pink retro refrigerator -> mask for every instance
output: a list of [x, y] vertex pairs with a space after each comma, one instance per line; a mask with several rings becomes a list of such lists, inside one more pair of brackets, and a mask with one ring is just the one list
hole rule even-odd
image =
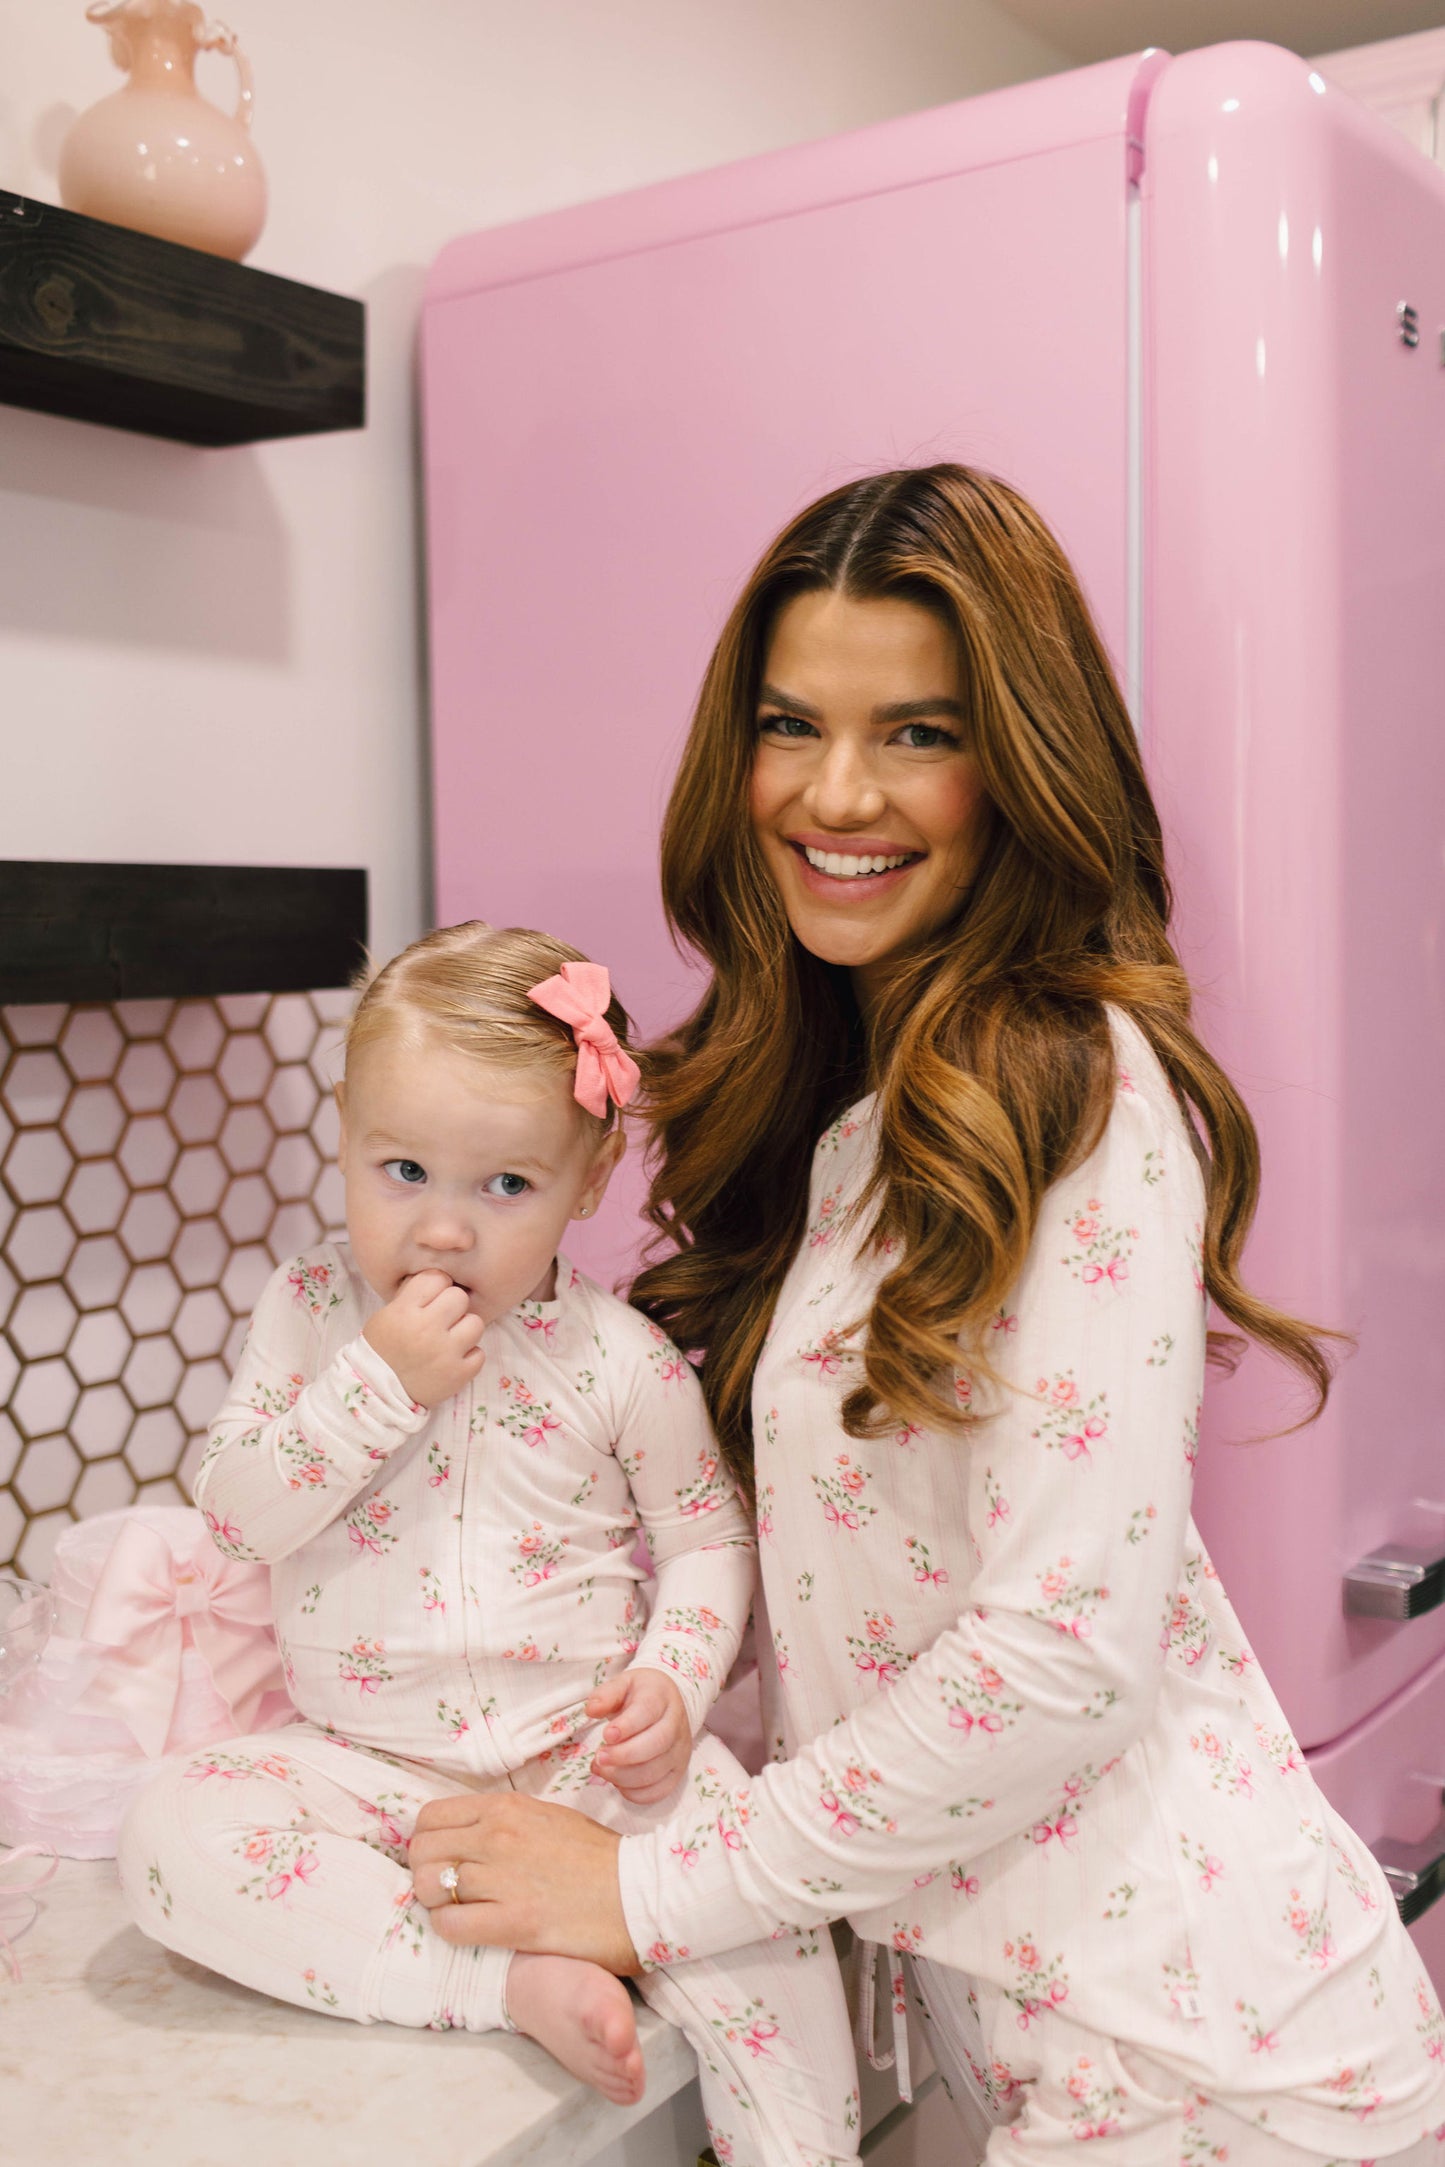
[[[1445, 1624], [1445, 175], [1288, 53], [1239, 43], [1174, 58], [1153, 52], [460, 240], [433, 267], [424, 314], [438, 916], [543, 925], [605, 960], [645, 1031], [681, 1013], [697, 986], [667, 942], [656, 887], [658, 821], [706, 656], [740, 581], [768, 538], [804, 502], [861, 470], [958, 458], [1006, 476], [1040, 504], [1079, 568], [1130, 698], [1163, 815], [1202, 1033], [1243, 1089], [1262, 1135], [1265, 1199], [1246, 1261], [1252, 1284], [1298, 1313], [1359, 1335], [1323, 1420], [1297, 1436], [1250, 1444], [1300, 1412], [1289, 1380], [1258, 1354], [1208, 1388], [1197, 1519], [1325, 1791], [1381, 1855], [1438, 1983], [1445, 1985]], [[623, 1270], [637, 1243], [638, 1180], [576, 1254], [604, 1278]]]

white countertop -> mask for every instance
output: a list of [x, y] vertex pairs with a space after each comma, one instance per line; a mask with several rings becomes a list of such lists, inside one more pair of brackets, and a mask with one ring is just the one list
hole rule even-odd
[[521, 2162], [580, 2167], [693, 2081], [696, 2062], [683, 2036], [639, 2005], [638, 2020], [649, 2080], [643, 2101], [633, 2109], [617, 2109], [574, 2081], [538, 2045], [514, 2035], [416, 2032], [386, 2024], [361, 2026], [273, 2001], [173, 1955], [140, 1933], [123, 1910], [112, 1864], [62, 1861], [56, 1877], [37, 1893], [37, 1918], [14, 1943], [24, 1978], [15, 1984], [0, 1962], [0, 2126], [5, 2160], [45, 2167], [367, 2167], [512, 2167]]

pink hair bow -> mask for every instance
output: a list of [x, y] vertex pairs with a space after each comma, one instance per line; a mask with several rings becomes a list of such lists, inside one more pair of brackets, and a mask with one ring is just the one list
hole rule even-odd
[[84, 1622], [83, 1639], [110, 1650], [86, 1695], [88, 1710], [113, 1714], [125, 1722], [148, 1758], [158, 1758], [164, 1751], [182, 1681], [182, 1656], [188, 1643], [202, 1657], [215, 1688], [242, 1731], [250, 1726], [265, 1692], [282, 1687], [283, 1675], [272, 1619], [269, 1570], [262, 1565], [226, 1560], [205, 1537], [190, 1555], [178, 1559], [159, 1531], [133, 1520], [121, 1530], [101, 1570]]
[[622, 1048], [604, 1014], [612, 998], [608, 969], [593, 962], [566, 962], [558, 974], [529, 989], [529, 999], [572, 1028], [579, 1049], [574, 1094], [578, 1103], [599, 1119], [606, 1113], [609, 1097], [618, 1107], [628, 1104], [640, 1084], [640, 1068]]

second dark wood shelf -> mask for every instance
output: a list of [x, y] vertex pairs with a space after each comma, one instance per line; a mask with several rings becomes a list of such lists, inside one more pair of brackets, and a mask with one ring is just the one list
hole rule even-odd
[[365, 313], [363, 303], [24, 197], [0, 194], [0, 402], [206, 446], [362, 427], [365, 421]]
[[368, 880], [364, 869], [0, 861], [0, 1003], [108, 1002], [130, 998], [209, 996], [223, 993], [304, 991], [346, 985], [367, 956]]

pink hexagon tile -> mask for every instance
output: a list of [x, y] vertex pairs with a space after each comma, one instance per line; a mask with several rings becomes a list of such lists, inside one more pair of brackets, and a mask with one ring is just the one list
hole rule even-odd
[[78, 1082], [94, 1081], [113, 1074], [124, 1047], [123, 1035], [110, 1010], [105, 1008], [77, 1008], [71, 1012], [59, 1035], [59, 1051], [71, 1073]]
[[281, 1203], [308, 1199], [312, 1193], [323, 1162], [308, 1135], [283, 1135], [276, 1140], [265, 1166], [266, 1177], [272, 1192]]
[[166, 1121], [159, 1115], [142, 1115], [132, 1119], [128, 1124], [117, 1154], [121, 1167], [132, 1187], [143, 1187], [166, 1182], [177, 1156], [176, 1140]]
[[114, 1160], [102, 1159], [78, 1167], [69, 1184], [63, 1201], [69, 1220], [82, 1233], [112, 1231], [120, 1222], [129, 1194], [125, 1177]]
[[227, 1112], [228, 1100], [213, 1075], [208, 1073], [183, 1077], [176, 1087], [168, 1109], [170, 1124], [177, 1138], [184, 1144], [212, 1143], [219, 1133]]
[[203, 1218], [190, 1221], [182, 1227], [171, 1252], [170, 1262], [182, 1287], [189, 1289], [209, 1288], [217, 1285], [230, 1255], [230, 1241], [223, 1227], [214, 1219]]
[[23, 1362], [63, 1353], [77, 1319], [76, 1306], [63, 1285], [48, 1281], [26, 1287], [13, 1309], [7, 1329], [11, 1342]]
[[203, 1433], [192, 1436], [185, 1447], [177, 1474], [179, 1484], [188, 1499], [194, 1496], [195, 1479], [205, 1452], [207, 1440]]
[[260, 1099], [269, 1083], [274, 1064], [264, 1039], [257, 1033], [238, 1033], [229, 1040], [217, 1066], [218, 1077], [230, 1101], [237, 1103]]
[[23, 1204], [51, 1203], [60, 1200], [73, 1164], [71, 1153], [59, 1131], [46, 1128], [22, 1132], [13, 1143], [4, 1163], [4, 1179], [17, 1202]]
[[217, 997], [216, 1006], [229, 1030], [236, 1032], [255, 1030], [264, 1019], [271, 997], [260, 993], [228, 995]]
[[136, 1495], [136, 1503], [154, 1506], [181, 1507], [194, 1502], [183, 1491], [178, 1481], [170, 1475], [159, 1479], [139, 1484]]
[[64, 1213], [56, 1207], [37, 1207], [18, 1212], [10, 1230], [5, 1249], [11, 1266], [21, 1281], [30, 1282], [57, 1277], [64, 1271], [75, 1245], [75, 1236]]
[[122, 1001], [115, 1004], [112, 1013], [128, 1039], [137, 1040], [159, 1037], [165, 1032], [176, 1004], [168, 999]]
[[265, 1095], [264, 1106], [271, 1127], [279, 1133], [306, 1130], [315, 1115], [319, 1097], [318, 1089], [309, 1067], [300, 1061], [276, 1068]]
[[296, 1256], [300, 1251], [310, 1248], [321, 1239], [323, 1230], [317, 1213], [310, 1201], [299, 1201], [282, 1206], [276, 1213], [267, 1236], [267, 1246], [275, 1262], [279, 1264]]
[[137, 1409], [145, 1410], [168, 1406], [173, 1400], [184, 1371], [183, 1359], [171, 1338], [164, 1333], [137, 1339], [121, 1376], [121, 1384], [127, 1396]]
[[120, 1224], [119, 1238], [129, 1256], [137, 1262], [162, 1260], [169, 1254], [181, 1224], [180, 1216], [168, 1193], [160, 1188], [133, 1195]]
[[48, 1578], [56, 1545], [64, 1531], [73, 1524], [73, 1516], [67, 1508], [41, 1514], [28, 1520], [14, 1552], [15, 1560], [24, 1576], [34, 1580], [44, 1580]]
[[114, 1237], [106, 1235], [84, 1237], [77, 1244], [66, 1271], [65, 1283], [78, 1307], [86, 1312], [109, 1308], [118, 1300], [130, 1267], [125, 1252]]
[[14, 1562], [27, 1525], [26, 1516], [13, 1492], [6, 1488], [0, 1488], [0, 1557]]
[[221, 1279], [221, 1288], [234, 1317], [248, 1319], [274, 1268], [273, 1263], [265, 1248], [258, 1245], [247, 1245], [233, 1250]]
[[139, 1415], [127, 1441], [125, 1452], [126, 1462], [141, 1483], [175, 1473], [187, 1438], [174, 1408], [166, 1406]]
[[163, 1332], [168, 1329], [179, 1305], [180, 1289], [173, 1273], [166, 1262], [138, 1266], [132, 1273], [120, 1302], [121, 1312], [132, 1331], [138, 1334]]
[[43, 1576], [58, 1535], [74, 1516], [115, 1509], [133, 1500], [185, 1501], [211, 1419], [225, 1394], [255, 1300], [276, 1264], [341, 1224], [344, 1196], [334, 1163], [338, 1126], [330, 1089], [339, 1069], [340, 1028], [352, 997], [343, 990], [314, 994], [3, 1009], [0, 1013], [0, 1562]]
[[346, 1218], [344, 1182], [336, 1163], [330, 1162], [324, 1164], [311, 1195], [325, 1236], [340, 1235], [344, 1232]]
[[230, 1381], [230, 1369], [218, 1359], [192, 1363], [176, 1396], [175, 1408], [189, 1435], [204, 1435], [215, 1418], [226, 1396]]
[[18, 1048], [53, 1044], [65, 1021], [68, 1010], [61, 1004], [9, 1006], [0, 1012], [3, 1017], [3, 1034]]
[[266, 1009], [263, 1027], [265, 1037], [276, 1061], [282, 1063], [303, 1061], [309, 1053], [317, 1035], [318, 1021], [310, 1000], [303, 994], [274, 995]]
[[219, 1138], [220, 1152], [231, 1172], [238, 1175], [258, 1172], [265, 1163], [274, 1141], [273, 1127], [261, 1105], [246, 1105], [234, 1108], [226, 1117]]
[[126, 1116], [121, 1100], [109, 1083], [96, 1082], [79, 1087], [71, 1095], [60, 1125], [74, 1153], [83, 1158], [104, 1157], [113, 1152], [124, 1127]]
[[332, 1093], [328, 1091], [322, 1097], [310, 1126], [311, 1139], [323, 1162], [328, 1163], [335, 1160], [340, 1146], [340, 1120], [339, 1109]]
[[[0, 1412], [0, 1487], [9, 1482], [24, 1450], [24, 1442], [18, 1430], [8, 1415]], [[4, 1489], [0, 1489], [1, 1497]]]
[[124, 1443], [134, 1418], [134, 1409], [117, 1383], [91, 1387], [82, 1392], [70, 1421], [69, 1434], [83, 1456], [89, 1460], [102, 1459], [118, 1452]]
[[234, 1243], [241, 1244], [257, 1240], [266, 1232], [274, 1212], [274, 1200], [263, 1178], [258, 1174], [243, 1176], [232, 1182], [222, 1203], [220, 1215], [223, 1226]]
[[78, 1395], [75, 1379], [63, 1360], [47, 1359], [25, 1364], [11, 1400], [10, 1411], [23, 1433], [32, 1438], [63, 1429], [68, 1422]]
[[33, 1441], [27, 1448], [14, 1479], [14, 1489], [26, 1511], [33, 1515], [67, 1504], [81, 1467], [80, 1459], [68, 1438], [63, 1435], [52, 1435]]
[[11, 1118], [20, 1127], [43, 1125], [57, 1121], [65, 1104], [69, 1089], [69, 1080], [57, 1054], [49, 1049], [17, 1052], [11, 1060], [0, 1087]]
[[166, 1033], [165, 1043], [176, 1066], [185, 1073], [204, 1072], [212, 1069], [224, 1043], [226, 1027], [219, 1013], [210, 1002], [190, 1001], [179, 1004]]
[[130, 1352], [133, 1337], [119, 1313], [112, 1307], [84, 1317], [77, 1326], [66, 1353], [66, 1359], [73, 1373], [82, 1384], [93, 1384], [118, 1378]]
[[96, 1462], [86, 1467], [72, 1494], [71, 1507], [78, 1519], [123, 1508], [133, 1503], [136, 1491], [135, 1478], [122, 1459], [114, 1458]]
[[225, 1190], [229, 1178], [227, 1168], [218, 1151], [212, 1145], [197, 1145], [181, 1150], [168, 1185], [170, 1193], [180, 1210], [187, 1218], [206, 1215], [214, 1212]]
[[131, 1113], [156, 1112], [165, 1107], [175, 1081], [175, 1070], [169, 1054], [162, 1043], [151, 1041], [128, 1046], [117, 1071], [116, 1082], [122, 1099]]
[[[172, 1328], [172, 1337], [187, 1360], [195, 1364], [207, 1357], [219, 1355], [230, 1327], [230, 1313], [222, 1297], [213, 1286], [186, 1295], [182, 1302]], [[188, 1421], [187, 1427], [196, 1426]]]

